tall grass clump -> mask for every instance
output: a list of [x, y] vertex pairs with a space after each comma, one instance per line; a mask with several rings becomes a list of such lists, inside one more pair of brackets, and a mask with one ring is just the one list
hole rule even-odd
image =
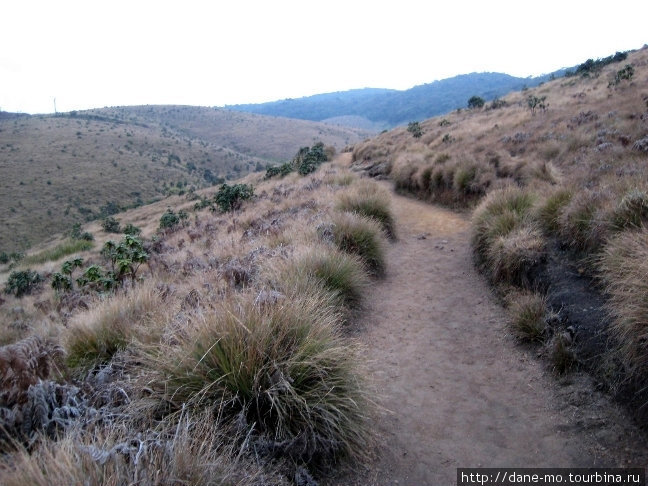
[[266, 450], [315, 466], [322, 466], [344, 458], [360, 458], [366, 453], [370, 435], [366, 422], [367, 400], [358, 371], [357, 354], [354, 345], [341, 335], [338, 315], [329, 296], [324, 293], [311, 293], [306, 296], [291, 296], [273, 305], [256, 305], [248, 298], [206, 315], [194, 332], [179, 339], [178, 346], [161, 349], [153, 358], [152, 369], [158, 370], [159, 375], [153, 378], [151, 385], [157, 388], [163, 401], [173, 410], [210, 408], [219, 407], [225, 419], [242, 424], [259, 435], [258, 439]]
[[375, 220], [380, 223], [386, 234], [392, 239], [396, 238], [395, 223], [391, 208], [391, 202], [389, 193], [373, 181], [360, 181], [351, 188], [341, 193], [337, 198], [336, 208], [339, 210], [353, 212]]
[[537, 218], [543, 230], [549, 234], [554, 234], [558, 232], [559, 228], [559, 219], [565, 206], [569, 203], [573, 195], [573, 190], [566, 188], [561, 188], [549, 195], [539, 206], [537, 212]]
[[520, 285], [525, 283], [529, 272], [542, 256], [544, 249], [544, 241], [534, 223], [531, 214], [535, 198], [530, 192], [514, 187], [491, 192], [475, 211], [473, 219], [473, 228], [472, 243], [478, 265], [494, 280]]
[[637, 228], [645, 225], [648, 220], [648, 192], [638, 189], [634, 189], [626, 193], [618, 204], [614, 209], [612, 215], [612, 224], [614, 229], [621, 230], [632, 227]]
[[288, 293], [294, 291], [300, 294], [307, 293], [314, 282], [318, 283], [325, 289], [333, 294], [335, 302], [343, 308], [354, 309], [360, 307], [365, 292], [369, 284], [369, 277], [362, 261], [359, 256], [346, 253], [334, 248], [325, 248], [321, 247], [311, 249], [294, 260], [282, 266], [276, 274], [280, 289]]
[[65, 347], [67, 351], [67, 365], [78, 373], [83, 374], [99, 365], [106, 364], [114, 355], [134, 342], [152, 343], [161, 335], [161, 330], [164, 325], [163, 307], [158, 292], [150, 285], [142, 285], [103, 301], [89, 310], [74, 317], [67, 331], [65, 339]]
[[337, 247], [341, 250], [348, 253], [357, 255], [361, 258], [369, 272], [375, 275], [382, 275], [386, 267], [386, 260], [383, 233], [381, 228], [375, 220], [352, 213], [344, 212], [336, 214], [333, 218], [333, 239]]
[[588, 190], [584, 190], [573, 195], [562, 211], [558, 219], [559, 235], [564, 243], [578, 252], [591, 253], [598, 251], [606, 237], [608, 221], [603, 215], [607, 199], [602, 193]]
[[65, 256], [84, 251], [90, 250], [94, 245], [92, 241], [82, 240], [74, 240], [70, 239], [54, 247], [54, 248], [42, 251], [33, 255], [28, 256], [22, 261], [26, 264], [41, 264], [50, 261], [55, 261]]
[[523, 293], [515, 293], [509, 297], [510, 304], [509, 307], [512, 317], [510, 327], [514, 335], [520, 340], [526, 342], [541, 342], [544, 340], [547, 328], [546, 316], [547, 310], [546, 298], [537, 293], [529, 292]]
[[619, 354], [631, 376], [645, 382], [648, 376], [648, 298], [648, 245], [648, 229], [642, 228], [637, 230], [623, 232], [613, 239], [605, 246], [598, 267], [609, 298], [608, 303], [612, 319], [610, 331], [617, 344]]

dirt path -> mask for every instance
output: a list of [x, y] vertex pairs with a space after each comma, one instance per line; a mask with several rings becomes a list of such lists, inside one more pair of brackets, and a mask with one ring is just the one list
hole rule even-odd
[[550, 467], [626, 465], [626, 456], [632, 463], [645, 465], [645, 444], [634, 427], [600, 394], [593, 392], [587, 377], [576, 375], [558, 381], [547, 371], [547, 365], [516, 344], [506, 331], [506, 315], [492, 295], [488, 285], [472, 266], [469, 242], [469, 222], [465, 216], [401, 196], [394, 196], [393, 207], [398, 224], [399, 240], [389, 248], [387, 277], [373, 287], [362, 323], [360, 337], [366, 343], [371, 372], [384, 399], [381, 403], [387, 410], [378, 426], [382, 441], [377, 460], [362, 477], [338, 479], [335, 485], [456, 485], [456, 467]]

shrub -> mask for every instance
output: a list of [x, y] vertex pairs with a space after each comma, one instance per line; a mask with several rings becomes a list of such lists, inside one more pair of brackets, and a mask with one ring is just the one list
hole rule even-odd
[[111, 264], [111, 271], [109, 277], [113, 278], [116, 282], [121, 282], [126, 276], [130, 277], [132, 282], [135, 282], [137, 271], [142, 264], [148, 261], [149, 256], [144, 250], [141, 240], [133, 236], [127, 235], [118, 243], [110, 240], [105, 243], [101, 253]]
[[413, 121], [408, 124], [407, 131], [412, 134], [413, 138], [418, 138], [422, 137], [423, 133], [422, 129], [418, 121]]
[[628, 64], [623, 68], [615, 73], [614, 84], [617, 85], [622, 81], [625, 80], [631, 80], [634, 74], [634, 69], [632, 65]]
[[160, 219], [159, 225], [159, 229], [173, 229], [182, 224], [188, 217], [187, 213], [182, 210], [178, 212], [180, 213], [175, 213], [171, 208], [167, 208], [167, 209]]
[[536, 109], [546, 110], [547, 106], [545, 103], [546, 99], [546, 96], [538, 97], [534, 95], [529, 95], [527, 98], [527, 105], [533, 114], [535, 114]]
[[249, 299], [208, 314], [193, 334], [181, 336], [178, 347], [164, 348], [151, 357], [151, 368], [159, 371], [161, 378], [150, 380], [171, 411], [218, 406], [225, 420], [232, 420], [254, 430], [274, 453], [313, 466], [332, 463], [344, 458], [358, 458], [364, 456], [371, 435], [365, 419], [367, 402], [357, 371], [357, 355], [354, 347], [341, 334], [337, 315], [326, 295], [312, 294], [306, 296], [290, 296], [279, 304], [268, 306], [256, 306]]
[[252, 198], [253, 194], [253, 186], [244, 184], [235, 184], [231, 186], [224, 183], [214, 197], [214, 201], [223, 212], [232, 211], [241, 207], [242, 201]]
[[484, 99], [478, 96], [474, 95], [468, 101], [467, 105], [469, 109], [478, 109], [483, 107], [485, 103]]
[[389, 193], [373, 182], [363, 181], [357, 184], [353, 187], [341, 193], [337, 198], [336, 209], [343, 211], [347, 211], [356, 213], [377, 221], [382, 227], [388, 237], [394, 239], [396, 235], [394, 218], [390, 208], [391, 202]]
[[290, 173], [294, 171], [293, 165], [289, 162], [283, 164], [279, 166], [271, 166], [266, 169], [265, 179], [269, 179], [273, 177], [278, 176], [284, 177]]
[[9, 276], [4, 289], [5, 293], [12, 294], [19, 298], [30, 293], [37, 288], [43, 280], [42, 276], [36, 272], [29, 269], [22, 271], [13, 271]]
[[323, 143], [316, 143], [312, 148], [307, 147], [303, 147], [298, 153], [293, 160], [293, 165], [297, 167], [297, 170], [300, 175], [306, 175], [313, 172], [324, 162], [328, 160]]
[[346, 213], [336, 214], [333, 219], [334, 226], [333, 231], [333, 238], [335, 243], [340, 250], [357, 255], [362, 259], [370, 273], [377, 275], [381, 275], [385, 272], [386, 262], [384, 246], [381, 229], [377, 222], [368, 218], [356, 214]]
[[616, 342], [616, 348], [631, 377], [644, 381], [648, 375], [648, 354], [646, 344], [648, 340], [648, 284], [648, 229], [644, 227], [636, 230], [624, 231], [614, 238], [604, 247], [599, 264], [599, 272], [609, 298], [608, 305], [612, 319], [610, 331]]
[[109, 216], [102, 221], [102, 227], [105, 232], [112, 233], [120, 233], [120, 224], [118, 220], [111, 216]]
[[128, 223], [123, 229], [123, 233], [127, 235], [136, 236], [140, 235], [141, 233], [141, 229], [131, 223]]
[[7, 264], [9, 261], [9, 256], [6, 252], [2, 251], [4, 252], [0, 252], [0, 264]]
[[64, 291], [71, 290], [73, 286], [71, 276], [67, 275], [57, 272], [55, 272], [52, 276], [51, 284], [52, 288], [59, 292]]
[[516, 293], [511, 297], [510, 310], [512, 315], [512, 319], [510, 325], [513, 333], [519, 340], [527, 342], [541, 342], [544, 340], [547, 326], [546, 319], [546, 299], [542, 296], [536, 293], [527, 292], [529, 293]]

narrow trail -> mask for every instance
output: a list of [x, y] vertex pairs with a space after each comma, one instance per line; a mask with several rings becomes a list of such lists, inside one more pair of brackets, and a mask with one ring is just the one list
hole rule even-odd
[[365, 342], [370, 371], [383, 398], [381, 404], [386, 410], [376, 426], [381, 438], [376, 460], [361, 476], [339, 478], [330, 485], [407, 485], [416, 486], [456, 484], [456, 467], [582, 467], [627, 465], [624, 457], [632, 457], [632, 463], [645, 465], [645, 443], [640, 443], [635, 427], [599, 393], [593, 392], [583, 376], [556, 381], [543, 362], [527, 350], [521, 349], [506, 332], [506, 313], [495, 300], [487, 283], [472, 266], [467, 216], [394, 194], [393, 208], [398, 225], [398, 240], [389, 247], [387, 277], [372, 288], [361, 323], [360, 339]]

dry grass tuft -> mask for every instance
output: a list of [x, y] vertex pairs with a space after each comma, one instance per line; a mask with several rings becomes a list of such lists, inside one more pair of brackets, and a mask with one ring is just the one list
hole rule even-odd
[[546, 336], [547, 328], [547, 307], [546, 298], [537, 293], [531, 292], [517, 293], [509, 295], [507, 299], [510, 303], [509, 309], [512, 316], [510, 327], [514, 335], [521, 341], [538, 343], [543, 342]]
[[335, 243], [339, 249], [345, 252], [359, 256], [361, 258], [369, 272], [378, 276], [384, 274], [386, 267], [386, 261], [383, 231], [377, 222], [371, 219], [356, 214], [344, 212], [334, 215], [333, 220], [333, 238]]
[[188, 407], [193, 410], [209, 409], [217, 404], [226, 420], [245, 424], [245, 428], [261, 435], [260, 441], [273, 453], [313, 465], [326, 465], [343, 458], [359, 459], [366, 454], [371, 435], [365, 420], [369, 402], [357, 371], [358, 361], [355, 345], [342, 336], [334, 301], [328, 293], [311, 293], [304, 295], [291, 295], [273, 305], [256, 306], [251, 297], [241, 299], [235, 304], [226, 304], [215, 312], [206, 314], [194, 332], [181, 339], [178, 346], [161, 348], [151, 358], [150, 370], [156, 370], [150, 384], [172, 412]]
[[606, 290], [610, 298], [609, 307], [612, 318], [610, 330], [616, 340], [619, 353], [631, 377], [644, 381], [648, 375], [648, 305], [648, 279], [648, 229], [643, 228], [624, 232], [610, 241], [603, 251], [599, 265], [601, 277], [606, 286]]
[[390, 207], [391, 202], [389, 193], [375, 182], [367, 180], [357, 182], [353, 187], [342, 193], [337, 197], [336, 209], [343, 211], [347, 211], [359, 214], [375, 220], [380, 223], [387, 236], [392, 239], [396, 239], [395, 221]]
[[114, 354], [134, 343], [153, 343], [160, 337], [165, 323], [165, 311], [159, 294], [152, 284], [146, 283], [127, 292], [121, 293], [76, 316], [71, 323], [64, 339], [67, 352], [66, 364], [78, 374], [82, 374], [102, 364], [106, 364]]

